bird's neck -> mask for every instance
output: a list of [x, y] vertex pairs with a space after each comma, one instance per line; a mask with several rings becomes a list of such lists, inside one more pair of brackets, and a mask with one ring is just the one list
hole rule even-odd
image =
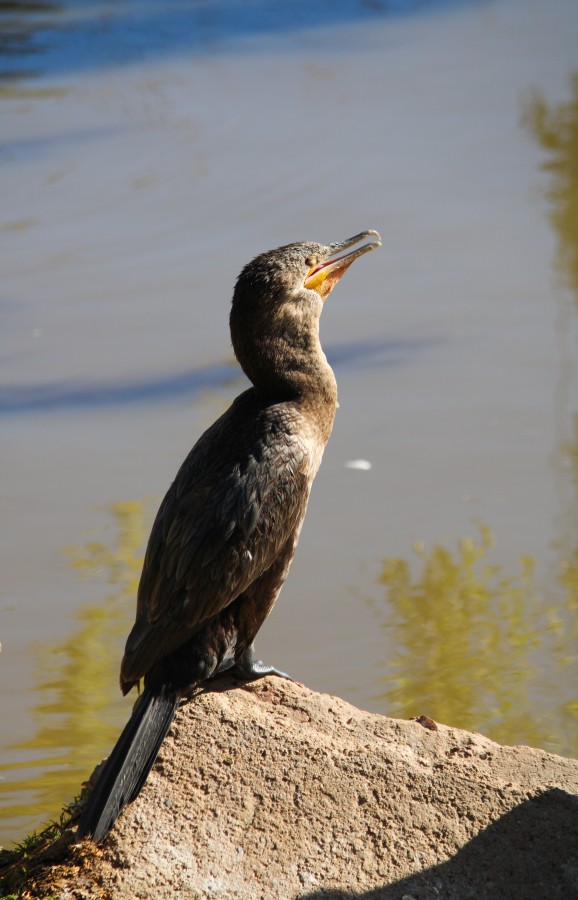
[[312, 321], [305, 327], [301, 326], [297, 329], [288, 328], [287, 323], [277, 332], [273, 329], [257, 335], [253, 332], [245, 347], [243, 341], [235, 341], [235, 351], [242, 368], [253, 384], [257, 395], [269, 402], [290, 401], [295, 402], [320, 423], [326, 421], [329, 436], [337, 404], [337, 386], [333, 371], [327, 361], [319, 340], [318, 321]]

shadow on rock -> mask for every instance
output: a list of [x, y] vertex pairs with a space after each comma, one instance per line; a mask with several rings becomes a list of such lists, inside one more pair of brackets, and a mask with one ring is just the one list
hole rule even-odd
[[559, 789], [551, 789], [521, 804], [492, 824], [458, 851], [449, 861], [392, 884], [359, 893], [352, 888], [350, 892], [322, 890], [300, 895], [299, 900], [407, 900], [567, 900], [578, 897], [578, 798]]

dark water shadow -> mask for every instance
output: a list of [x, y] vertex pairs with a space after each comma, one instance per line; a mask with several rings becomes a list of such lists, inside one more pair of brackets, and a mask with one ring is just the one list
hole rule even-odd
[[243, 40], [263, 36], [273, 39], [279, 36], [297, 35], [308, 29], [347, 24], [383, 17], [395, 17], [426, 13], [452, 7], [492, 2], [496, 0], [315, 0], [293, 0], [283, 3], [276, 0], [212, 0], [206, 2], [143, 0], [109, 1], [71, 0], [62, 3], [27, 0], [0, 0], [0, 79], [27, 78], [114, 67], [180, 53], [194, 55], [243, 50]]
[[[0, 416], [34, 413], [66, 411], [86, 411], [101, 408], [121, 407], [139, 404], [156, 404], [195, 399], [201, 391], [220, 389], [239, 384], [248, 383], [237, 365], [219, 363], [158, 377], [121, 383], [86, 384], [68, 381], [31, 385], [0, 386]], [[400, 365], [439, 341], [429, 340], [366, 340], [334, 345], [325, 351], [329, 361], [337, 371], [349, 368], [367, 368]]]
[[415, 900], [569, 900], [578, 898], [578, 798], [558, 788], [553, 788], [520, 804], [493, 823], [459, 850], [448, 862], [423, 870], [419, 874], [364, 892], [350, 891], [320, 890], [299, 895], [299, 900], [401, 900], [405, 897]]
[[63, 147], [74, 148], [80, 155], [83, 151], [83, 145], [91, 144], [95, 141], [114, 137], [128, 132], [130, 126], [95, 126], [90, 127], [70, 129], [61, 129], [55, 134], [13, 139], [3, 139], [0, 145], [0, 161], [15, 159], [21, 162], [32, 160], [40, 156], [45, 156], [56, 152]]
[[120, 407], [139, 404], [152, 404], [183, 399], [194, 399], [200, 391], [223, 387], [243, 377], [234, 365], [217, 364], [157, 378], [131, 382], [91, 384], [66, 381], [35, 385], [9, 386], [0, 387], [0, 416], [23, 413], [69, 411], [87, 411], [92, 409]]

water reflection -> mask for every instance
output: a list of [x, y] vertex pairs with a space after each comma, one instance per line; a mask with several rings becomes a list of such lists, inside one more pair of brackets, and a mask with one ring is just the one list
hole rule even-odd
[[[49, 15], [55, 16], [60, 10], [62, 5], [41, 0], [0, 0], [0, 57], [4, 60], [0, 73], [0, 79], [12, 78], [16, 73], [20, 77], [32, 77], [39, 74], [39, 69], [29, 66], [41, 49], [38, 39], [40, 31], [46, 27]], [[19, 57], [25, 57], [27, 68], [14, 69], [8, 62]]]
[[[561, 510], [554, 585], [536, 584], [534, 558], [522, 557], [518, 572], [508, 573], [490, 561], [493, 538], [489, 529], [481, 525], [479, 539], [461, 539], [455, 553], [440, 545], [416, 548], [417, 575], [406, 560], [391, 559], [384, 561], [381, 580], [388, 603], [374, 607], [397, 650], [382, 681], [386, 711], [405, 717], [422, 711], [453, 725], [482, 731], [503, 742], [523, 742], [578, 756], [578, 711], [576, 642], [578, 638], [578, 415], [573, 404], [576, 362], [572, 338], [578, 305], [578, 73], [572, 79], [570, 101], [550, 107], [539, 93], [534, 93], [524, 105], [524, 123], [547, 154], [544, 167], [549, 179], [547, 191], [552, 225], [558, 240], [557, 269], [570, 293], [558, 292], [559, 318], [560, 375], [556, 399]], [[334, 346], [328, 353], [333, 366], [392, 363], [424, 348], [405, 343], [375, 341], [371, 344]]]
[[556, 419], [558, 454], [556, 459], [562, 510], [559, 520], [558, 548], [570, 593], [569, 603], [577, 603], [578, 561], [578, 412], [575, 407], [576, 383], [578, 379], [575, 347], [578, 334], [578, 218], [578, 71], [570, 78], [571, 97], [568, 102], [550, 106], [537, 90], [531, 94], [524, 106], [522, 121], [547, 155], [542, 169], [549, 175], [546, 193], [549, 203], [549, 215], [557, 240], [556, 266], [563, 288], [555, 294], [558, 302], [557, 333], [560, 362], [556, 402]]
[[404, 717], [424, 713], [452, 725], [481, 731], [504, 743], [520, 742], [578, 756], [578, 413], [575, 406], [577, 372], [575, 348], [578, 304], [578, 72], [572, 76], [570, 101], [550, 106], [537, 90], [524, 102], [522, 122], [547, 155], [542, 167], [548, 176], [549, 217], [558, 243], [556, 269], [561, 281], [556, 292], [559, 371], [555, 402], [556, 436], [555, 464], [559, 489], [560, 513], [557, 520], [556, 559], [553, 584], [535, 583], [535, 559], [523, 557], [517, 574], [507, 574], [487, 560], [493, 541], [489, 528], [482, 526], [479, 540], [462, 539], [455, 554], [441, 545], [414, 548], [419, 569], [415, 575], [406, 559], [385, 559], [380, 580], [385, 589], [385, 602], [373, 602], [373, 608], [395, 650], [380, 681], [386, 711]]
[[[556, 460], [561, 511], [558, 520], [556, 548], [561, 572], [560, 580], [565, 593], [565, 609], [569, 617], [575, 617], [578, 604], [578, 411], [575, 404], [578, 371], [575, 347], [578, 336], [578, 181], [578, 71], [570, 77], [570, 100], [559, 104], [548, 104], [540, 92], [534, 90], [524, 105], [522, 121], [547, 156], [542, 167], [549, 177], [546, 192], [551, 223], [557, 239], [556, 266], [563, 288], [556, 293], [558, 305], [557, 334], [560, 362], [556, 402], [557, 453]], [[569, 714], [578, 717], [578, 703], [569, 703]], [[576, 660], [578, 650], [575, 642], [567, 651]]]
[[[576, 662], [570, 651], [578, 635], [578, 607], [566, 608], [560, 598], [545, 598], [535, 584], [535, 560], [528, 556], [520, 558], [520, 570], [511, 576], [489, 560], [493, 537], [488, 526], [479, 525], [480, 537], [460, 539], [456, 553], [439, 544], [428, 550], [419, 544], [413, 547], [419, 568], [415, 575], [406, 559], [390, 558], [383, 562], [380, 583], [385, 587], [386, 603], [371, 604], [396, 652], [387, 663], [387, 674], [379, 680], [385, 686], [381, 694], [388, 713], [405, 718], [424, 713], [446, 724], [484, 733], [503, 743], [524, 743], [574, 755], [578, 749], [578, 691], [567, 702], [560, 698], [560, 684], [575, 674]], [[552, 670], [543, 660], [552, 660]]]
[[549, 106], [539, 91], [534, 91], [524, 105], [522, 121], [548, 156], [542, 167], [550, 176], [547, 194], [550, 204], [550, 219], [558, 240], [558, 268], [567, 284], [574, 291], [574, 301], [578, 311], [578, 71], [570, 80], [571, 98], [568, 102]]
[[381, 16], [420, 14], [442, 8], [474, 3], [480, 0], [330, 0], [293, 0], [289, 4], [268, 0], [215, 0], [193, 3], [183, 0], [131, 0], [127, 2], [93, 2], [89, 0], [70, 0], [66, 3], [30, 2], [0, 2], [0, 54], [4, 60], [0, 74], [3, 79], [24, 78], [129, 64], [168, 55], [223, 50], [232, 40], [237, 49], [243, 49], [242, 41], [258, 36], [274, 37], [322, 27], [351, 24]]
[[95, 761], [108, 753], [127, 714], [125, 707], [118, 702], [118, 665], [125, 637], [132, 623], [136, 590], [142, 564], [142, 552], [150, 528], [152, 513], [151, 504], [144, 500], [114, 504], [110, 511], [115, 525], [115, 537], [112, 546], [99, 541], [90, 541], [85, 546], [68, 548], [72, 566], [91, 578], [103, 578], [112, 588], [106, 599], [80, 609], [77, 615], [78, 624], [64, 641], [56, 645], [39, 644], [32, 650], [35, 660], [34, 697], [38, 699], [30, 712], [35, 731], [28, 739], [8, 746], [5, 750], [10, 761], [0, 764], [0, 806], [4, 821], [12, 820], [15, 832], [28, 831], [58, 814], [65, 799], [70, 800], [79, 793], [81, 782], [91, 773]]

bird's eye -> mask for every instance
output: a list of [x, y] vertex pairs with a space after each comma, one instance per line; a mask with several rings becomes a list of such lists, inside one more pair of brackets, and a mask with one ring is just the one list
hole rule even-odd
[[307, 257], [305, 261], [306, 265], [310, 266], [308, 267], [312, 267], [318, 262], [318, 258], [314, 255], [310, 255], [312, 256]]

